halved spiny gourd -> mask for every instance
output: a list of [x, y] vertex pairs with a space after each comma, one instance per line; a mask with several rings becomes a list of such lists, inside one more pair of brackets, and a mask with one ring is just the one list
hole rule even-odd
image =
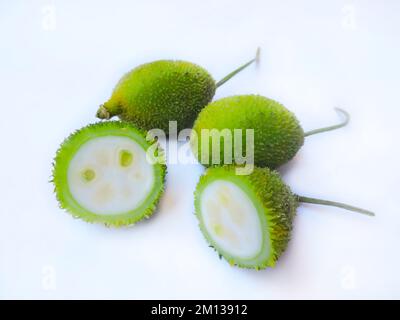
[[[162, 163], [149, 161], [156, 158], [146, 157], [146, 151], [156, 142], [146, 140], [146, 134], [125, 122], [110, 121], [93, 124], [85, 127], [70, 135], [62, 144], [56, 154], [53, 171], [53, 181], [57, 198], [61, 207], [65, 209], [75, 217], [90, 222], [98, 222], [114, 226], [119, 226], [132, 224], [152, 214], [164, 189], [166, 166]], [[162, 156], [162, 151], [157, 147], [154, 156]]]
[[195, 213], [198, 219], [200, 228], [207, 241], [214, 249], [232, 265], [248, 268], [261, 269], [274, 266], [276, 262], [286, 248], [290, 238], [293, 222], [299, 203], [304, 202], [335, 206], [369, 215], [374, 215], [370, 211], [340, 203], [324, 200], [304, 197], [293, 194], [290, 189], [282, 180], [278, 173], [267, 168], [261, 168], [255, 167], [253, 172], [248, 175], [236, 175], [236, 167], [232, 166], [210, 167], [200, 179], [195, 192]]

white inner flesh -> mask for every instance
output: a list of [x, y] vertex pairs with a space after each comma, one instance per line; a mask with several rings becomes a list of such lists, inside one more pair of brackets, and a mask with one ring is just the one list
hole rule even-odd
[[201, 214], [207, 231], [215, 243], [223, 250], [233, 256], [244, 258], [249, 258], [254, 256], [260, 252], [262, 245], [262, 227], [255, 206], [243, 190], [231, 182], [224, 180], [216, 180], [208, 185], [202, 192], [201, 201]]
[[[109, 214], [120, 214], [135, 209], [145, 198], [150, 191], [153, 184], [154, 178], [153, 167], [146, 159], [146, 154], [142, 147], [134, 141], [126, 137], [113, 136], [95, 138], [85, 143], [77, 152], [71, 161], [68, 171], [68, 181], [71, 194], [80, 205], [86, 209], [96, 214], [104, 215]], [[132, 156], [132, 160], [130, 164], [126, 166], [121, 165], [121, 152], [128, 151]], [[96, 176], [88, 182], [83, 176], [84, 170], [92, 170]]]

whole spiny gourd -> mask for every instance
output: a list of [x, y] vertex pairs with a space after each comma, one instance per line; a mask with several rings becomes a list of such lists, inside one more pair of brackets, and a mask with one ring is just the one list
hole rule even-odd
[[120, 119], [128, 121], [145, 130], [161, 129], [168, 133], [169, 127], [169, 121], [177, 121], [177, 130], [191, 128], [196, 117], [202, 108], [211, 101], [217, 88], [258, 59], [259, 50], [256, 57], [229, 74], [217, 83], [204, 68], [187, 61], [161, 60], [144, 64], [137, 67], [123, 76], [115, 87], [110, 99], [100, 106], [97, 112], [97, 117], [101, 119], [108, 119], [117, 115]]
[[[234, 140], [235, 136], [234, 131], [240, 129], [243, 134], [237, 138], [242, 140], [242, 149], [246, 151], [246, 135], [249, 130], [253, 130], [254, 140], [250, 142], [255, 144], [248, 150], [254, 153], [254, 164], [261, 167], [277, 168], [294, 157], [304, 142], [304, 137], [321, 132], [327, 131], [342, 127], [348, 123], [349, 118], [348, 113], [341, 109], [336, 109], [346, 116], [345, 122], [336, 125], [310, 131], [305, 133], [295, 115], [281, 104], [271, 99], [258, 95], [238, 95], [220, 99], [209, 104], [200, 112], [194, 124], [191, 141], [193, 153], [203, 165], [218, 165], [235, 163], [234, 147], [231, 151], [224, 149], [227, 139], [223, 134], [228, 134]], [[225, 157], [227, 151], [233, 162], [229, 162]], [[235, 147], [235, 140], [231, 144]]]

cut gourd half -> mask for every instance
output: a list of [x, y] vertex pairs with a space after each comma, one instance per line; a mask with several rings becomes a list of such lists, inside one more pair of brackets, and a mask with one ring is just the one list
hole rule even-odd
[[[63, 142], [56, 155], [53, 171], [53, 179], [56, 195], [60, 205], [74, 216], [89, 222], [98, 222], [114, 226], [129, 225], [149, 216], [154, 212], [160, 197], [163, 192], [166, 168], [163, 163], [152, 161], [153, 158], [146, 156], [146, 153], [155, 141], [147, 141], [144, 133], [128, 123], [117, 121], [110, 121], [93, 124], [76, 131]], [[158, 147], [156, 152], [162, 153]]]
[[273, 243], [270, 232], [273, 222], [269, 221], [269, 211], [257, 193], [249, 177], [236, 175], [233, 169], [221, 167], [207, 169], [206, 174], [201, 177], [195, 192], [195, 209], [201, 231], [210, 245], [223, 257], [232, 265], [248, 268], [261, 269], [275, 264], [276, 253], [273, 249]]
[[289, 243], [296, 210], [300, 203], [308, 203], [333, 206], [371, 216], [375, 214], [368, 210], [343, 203], [320, 199], [301, 196], [294, 194], [281, 178], [278, 172], [265, 168], [255, 167], [247, 175], [243, 175], [242, 168], [231, 166], [209, 167], [198, 181], [195, 193], [195, 212], [198, 219], [200, 228], [209, 244], [223, 257], [232, 265], [248, 268], [261, 269], [274, 266], [279, 258], [285, 251]]

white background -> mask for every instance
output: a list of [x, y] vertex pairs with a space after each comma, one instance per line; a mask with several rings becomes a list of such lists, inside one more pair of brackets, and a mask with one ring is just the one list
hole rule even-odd
[[[400, 298], [400, 277], [399, 147], [400, 1], [232, 1], [1, 1], [0, 5], [0, 135], [1, 139], [0, 174], [0, 298], [254, 298], [258, 299], [293, 298]], [[110, 229], [76, 220], [58, 208], [50, 180], [52, 159], [61, 141], [74, 130], [95, 121], [95, 111], [109, 96], [113, 87], [123, 73], [142, 63], [158, 59], [183, 59], [203, 65], [217, 80], [253, 56], [257, 46], [263, 47], [259, 68], [252, 66], [219, 89], [215, 98], [236, 94], [257, 93], [279, 100], [297, 115], [305, 130], [335, 123], [338, 119], [332, 108], [340, 105], [352, 114], [351, 124], [344, 129], [307, 138], [304, 146], [293, 161], [281, 169], [285, 180], [296, 193], [346, 202], [376, 211], [377, 217], [371, 218], [335, 208], [307, 205], [299, 208], [290, 245], [275, 268], [259, 272], [231, 267], [207, 246], [198, 228], [193, 211], [193, 190], [203, 169], [198, 165], [169, 165], [167, 189], [159, 210], [150, 220], [125, 229]]]

